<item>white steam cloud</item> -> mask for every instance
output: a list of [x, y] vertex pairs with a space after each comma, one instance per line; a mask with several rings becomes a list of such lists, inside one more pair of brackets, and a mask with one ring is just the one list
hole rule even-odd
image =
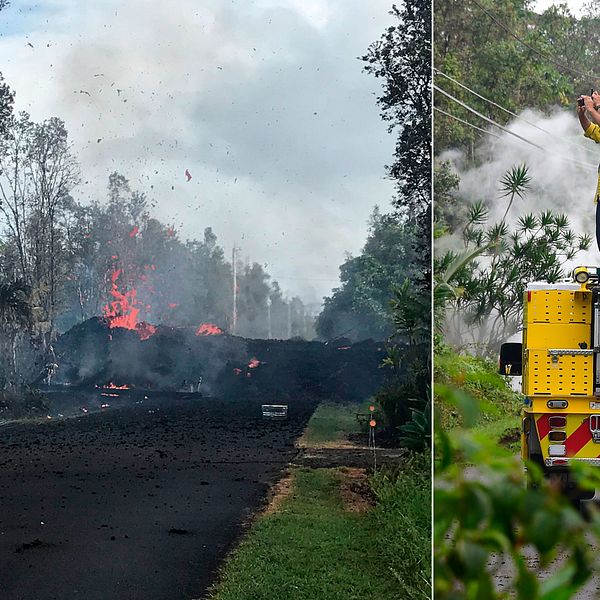
[[[595, 240], [595, 206], [593, 201], [597, 182], [597, 164], [600, 159], [600, 145], [583, 137], [583, 132], [574, 113], [558, 109], [549, 116], [530, 110], [525, 111], [506, 128], [546, 150], [540, 150], [507, 133], [494, 128], [492, 132], [500, 137], [488, 136], [476, 151], [478, 166], [466, 166], [465, 156], [455, 151], [445, 152], [439, 159], [450, 161], [461, 180], [459, 191], [460, 197], [470, 202], [484, 200], [489, 209], [491, 223], [500, 221], [508, 204], [508, 198], [500, 198], [500, 179], [511, 167], [524, 163], [528, 166], [532, 181], [524, 200], [516, 197], [506, 220], [513, 223], [522, 214], [546, 210], [564, 213], [569, 217], [572, 228], [576, 234], [589, 234], [594, 240], [590, 251], [578, 254], [573, 264], [600, 264], [600, 257]], [[525, 122], [525, 120], [550, 133], [545, 133]]]
[[[476, 166], [466, 160], [464, 154], [454, 150], [442, 153], [439, 160], [449, 160], [460, 179], [459, 198], [467, 204], [480, 200], [484, 201], [489, 210], [489, 224], [498, 223], [503, 216], [509, 201], [508, 197], [501, 198], [500, 179], [512, 166], [527, 164], [532, 181], [524, 199], [516, 197], [507, 216], [508, 223], [513, 225], [522, 214], [550, 210], [566, 214], [575, 233], [591, 235], [593, 241], [589, 251], [578, 253], [575, 259], [565, 265], [567, 271], [577, 265], [600, 265], [600, 256], [595, 239], [595, 206], [593, 201], [597, 182], [597, 163], [600, 159], [600, 146], [585, 138], [574, 110], [569, 112], [557, 108], [551, 115], [545, 115], [528, 109], [506, 126], [508, 130], [543, 148], [539, 149], [506, 132], [493, 128], [476, 150]], [[494, 355], [503, 339], [497, 339], [498, 333], [491, 330], [495, 315], [478, 326], [465, 322], [463, 314], [449, 310], [445, 325], [446, 341], [455, 347], [477, 354]], [[442, 253], [451, 248], [462, 248], [462, 242], [456, 235], [451, 238], [447, 236], [436, 242], [436, 253]], [[520, 335], [510, 337], [518, 342]]]

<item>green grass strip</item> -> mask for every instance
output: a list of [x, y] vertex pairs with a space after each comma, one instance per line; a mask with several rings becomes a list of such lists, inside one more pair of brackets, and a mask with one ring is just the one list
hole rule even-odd
[[[391, 513], [382, 512], [379, 506], [363, 513], [356, 514], [345, 511], [339, 493], [339, 474], [332, 469], [302, 470], [294, 470], [294, 490], [276, 513], [259, 518], [224, 567], [221, 581], [210, 597], [217, 600], [380, 600], [403, 598], [426, 598], [424, 595], [405, 594], [396, 563], [391, 564], [387, 553], [388, 535], [402, 533], [394, 526], [390, 528], [384, 524], [399, 517], [394, 513], [400, 505], [390, 507]], [[426, 531], [419, 534], [427, 546], [427, 561], [430, 549], [428, 524]], [[416, 531], [412, 530], [406, 534], [414, 537]], [[429, 501], [424, 509], [429, 513]]]
[[369, 402], [360, 404], [331, 404], [325, 403], [318, 406], [310, 419], [303, 437], [302, 442], [307, 445], [315, 445], [320, 444], [346, 441], [348, 434], [361, 431], [361, 426], [356, 417], [356, 413], [368, 413]]

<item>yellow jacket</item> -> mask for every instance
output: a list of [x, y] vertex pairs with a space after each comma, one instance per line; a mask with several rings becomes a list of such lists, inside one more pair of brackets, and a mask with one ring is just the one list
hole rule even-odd
[[[600, 143], [600, 126], [594, 123], [590, 123], [590, 124], [584, 133], [584, 136], [591, 139], [597, 143]], [[600, 196], [600, 166], [599, 164], [598, 173], [598, 180], [596, 192], [594, 200], [595, 203], [598, 203]]]

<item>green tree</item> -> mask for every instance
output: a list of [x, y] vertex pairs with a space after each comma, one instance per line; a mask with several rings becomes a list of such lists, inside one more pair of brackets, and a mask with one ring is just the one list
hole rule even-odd
[[430, 203], [431, 142], [430, 138], [431, 100], [430, 88], [431, 74], [431, 2], [424, 0], [404, 0], [391, 8], [390, 14], [397, 20], [397, 24], [388, 28], [380, 40], [373, 43], [362, 58], [367, 64], [364, 70], [383, 80], [383, 94], [377, 98], [382, 111], [382, 118], [389, 123], [389, 132], [398, 132], [393, 163], [387, 167], [389, 176], [396, 182], [398, 194], [394, 205], [404, 214], [425, 213]]
[[[461, 2], [457, 0], [441, 0], [435, 3], [434, 22], [435, 33], [434, 63], [435, 68], [497, 104], [514, 112], [519, 112], [526, 108], [535, 108], [543, 110], [565, 103], [572, 107], [576, 95], [589, 89], [589, 82], [582, 87], [572, 68], [587, 72], [593, 63], [581, 49], [595, 53], [596, 49], [588, 45], [579, 26], [574, 26], [574, 18], [564, 9], [550, 9], [541, 16], [532, 11], [527, 0], [505, 0], [493, 3], [488, 0]], [[483, 137], [481, 133], [437, 111], [434, 121], [434, 137], [437, 154], [449, 148], [458, 148], [467, 152], [470, 158], [474, 160], [476, 143]], [[512, 117], [501, 109], [471, 94], [439, 73], [435, 73], [435, 82], [438, 86], [483, 114], [501, 124], [506, 124]], [[440, 93], [436, 93], [434, 99], [435, 107], [481, 127], [486, 127], [486, 123]], [[573, 63], [573, 56], [578, 53], [577, 60]], [[511, 33], [524, 41], [517, 41]], [[552, 59], [543, 58], [550, 55]]]
[[[342, 336], [356, 340], [368, 338], [385, 339], [393, 334], [393, 319], [390, 303], [395, 287], [405, 280], [413, 282], [424, 276], [417, 259], [417, 234], [415, 225], [411, 223], [401, 223], [395, 215], [383, 215], [376, 207], [370, 219], [369, 235], [361, 254], [356, 257], [349, 257], [340, 268], [341, 287], [334, 290], [332, 296], [325, 299], [324, 309], [317, 319], [316, 327], [318, 334], [325, 339], [331, 339]], [[424, 296], [429, 296], [428, 292], [423, 292]]]
[[388, 340], [388, 355], [381, 366], [386, 367], [388, 376], [384, 388], [376, 394], [376, 399], [385, 416], [388, 435], [399, 444], [417, 451], [422, 451], [431, 445], [431, 405], [429, 392], [431, 367], [431, 326], [430, 319], [431, 293], [425, 295], [409, 281], [405, 280], [402, 285], [394, 289], [394, 297], [390, 302], [394, 323], [394, 333]]
[[[488, 212], [482, 201], [472, 204], [462, 234], [466, 254], [461, 255], [453, 251], [448, 251], [436, 260], [436, 280], [443, 291], [442, 281], [453, 284], [461, 292], [453, 295], [446, 294], [445, 299], [456, 309], [445, 331], [455, 346], [465, 342], [465, 334], [469, 332], [472, 349], [479, 354], [495, 354], [500, 344], [520, 329], [522, 317], [522, 299], [527, 281], [542, 281], [555, 282], [565, 276], [564, 265], [580, 251], [590, 248], [591, 238], [586, 235], [576, 235], [572, 230], [567, 216], [549, 211], [522, 214], [511, 229], [505, 218], [516, 197], [524, 198], [530, 179], [525, 165], [510, 169], [501, 180], [501, 198], [507, 198], [507, 206], [501, 221], [488, 225]], [[465, 260], [472, 248], [485, 249], [485, 260]], [[452, 277], [441, 275], [452, 271]], [[470, 256], [475, 258], [478, 252]]]

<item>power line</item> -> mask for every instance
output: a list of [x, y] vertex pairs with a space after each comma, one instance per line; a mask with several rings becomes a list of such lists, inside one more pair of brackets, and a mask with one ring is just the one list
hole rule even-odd
[[564, 143], [574, 146], [596, 156], [595, 152], [589, 148], [577, 143], [560, 137], [529, 121], [511, 110], [505, 108], [491, 100], [481, 95], [460, 82], [434, 67], [434, 71], [438, 74], [446, 78], [454, 83], [477, 97], [507, 113], [514, 117], [518, 120], [522, 121], [555, 139], [559, 140]]
[[463, 107], [474, 114], [505, 132], [538, 149], [548, 154], [576, 164], [580, 166], [590, 167], [596, 169], [596, 165], [575, 160], [568, 157], [556, 154], [518, 134], [499, 124], [450, 94], [437, 86], [436, 84], [433, 84], [433, 88], [437, 91]]
[[474, 129], [497, 138], [500, 140], [501, 136], [490, 131], [477, 126], [472, 124], [467, 121], [460, 118], [434, 106], [434, 110], [441, 113], [470, 127]]
[[562, 69], [565, 69], [571, 72], [589, 79], [590, 78], [599, 78], [592, 72], [584, 73], [565, 64], [558, 61], [551, 55], [546, 54], [538, 50], [526, 42], [512, 31], [511, 29], [499, 20], [476, 0], [471, 0], [471, 2], [477, 6], [497, 25], [512, 37], [528, 49]]

